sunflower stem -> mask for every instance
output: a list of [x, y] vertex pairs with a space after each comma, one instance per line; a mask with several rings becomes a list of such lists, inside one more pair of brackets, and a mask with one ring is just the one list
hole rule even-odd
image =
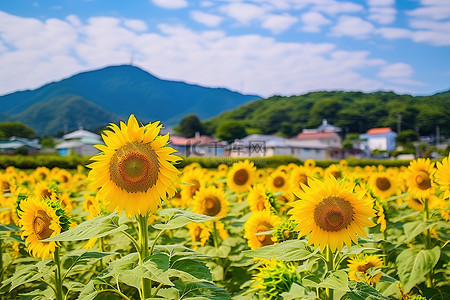
[[213, 238], [214, 246], [217, 250], [219, 246], [218, 243], [218, 237], [217, 239], [218, 232], [216, 227], [216, 223], [217, 222], [213, 221]]
[[[428, 221], [429, 217], [429, 200], [427, 196], [424, 201], [424, 221]], [[427, 287], [431, 288], [433, 285], [434, 269], [432, 269], [427, 275]], [[430, 229], [427, 229], [426, 233], [426, 237], [425, 244], [426, 249], [431, 249], [431, 238]]]
[[[327, 247], [327, 271], [331, 273], [334, 269], [334, 254], [331, 249], [329, 245]], [[326, 288], [326, 292], [328, 299], [329, 300], [333, 300], [334, 298], [334, 290], [331, 288]]]
[[63, 300], [64, 296], [63, 298], [62, 280], [61, 273], [61, 263], [59, 253], [59, 247], [57, 247], [55, 248], [54, 257], [54, 262], [57, 268], [56, 267], [55, 274], [55, 288], [56, 300]]
[[150, 249], [149, 254], [150, 255], [152, 255], [154, 249], [156, 245], [157, 240], [158, 240], [165, 231], [164, 229], [162, 230], [161, 230], [155, 238]]
[[[143, 264], [144, 259], [148, 257], [150, 252], [149, 253], [148, 230], [148, 213], [144, 215], [146, 216], [138, 215], [139, 234], [140, 256], [140, 264]], [[151, 280], [147, 278], [142, 278], [142, 291], [141, 295], [143, 300], [151, 297]]]

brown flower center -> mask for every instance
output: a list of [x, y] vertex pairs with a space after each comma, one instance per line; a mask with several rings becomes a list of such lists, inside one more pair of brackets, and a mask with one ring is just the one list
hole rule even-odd
[[261, 196], [259, 196], [257, 201], [257, 205], [256, 206], [258, 211], [261, 211], [265, 209], [265, 202], [264, 204], [265, 200], [264, 202], [265, 199]]
[[240, 170], [236, 171], [233, 177], [233, 182], [238, 185], [244, 185], [248, 182], [249, 178], [249, 174], [248, 174], [247, 170], [243, 169], [238, 169]]
[[50, 237], [54, 230], [50, 229], [51, 222], [51, 218], [48, 216], [46, 212], [42, 210], [38, 210], [33, 220], [33, 230], [39, 241]]
[[205, 198], [204, 203], [204, 209], [203, 213], [206, 215], [211, 216], [215, 216], [220, 213], [221, 209], [221, 204], [220, 199], [214, 196], [209, 196]]
[[431, 181], [428, 173], [424, 171], [419, 171], [415, 178], [416, 183], [420, 190], [426, 190], [430, 188], [431, 186]]
[[341, 230], [347, 227], [351, 223], [353, 216], [353, 209], [350, 203], [342, 198], [336, 197], [329, 197], [324, 199], [319, 203], [317, 205], [314, 211], [314, 218], [315, 222], [319, 227], [325, 231], [332, 232], [336, 232]]
[[51, 189], [47, 188], [43, 189], [41, 192], [41, 196], [44, 198], [51, 198], [52, 194], [52, 193]]
[[140, 192], [144, 192], [146, 191], [156, 184], [158, 178], [159, 164], [157, 155], [151, 147], [150, 145], [136, 142], [131, 142], [117, 150], [112, 157], [110, 163], [110, 178], [118, 187], [130, 193]]
[[284, 186], [285, 182], [284, 178], [280, 176], [278, 176], [273, 179], [273, 184], [276, 188], [280, 188]]
[[9, 182], [5, 180], [1, 182], [1, 186], [3, 193], [10, 193], [11, 191], [11, 187]]
[[391, 186], [390, 180], [385, 177], [378, 177], [376, 180], [376, 185], [379, 190], [384, 191], [388, 190]]
[[367, 263], [363, 265], [359, 265], [357, 266], [357, 270], [358, 272], [362, 272], [364, 273], [369, 269], [373, 267], [376, 267], [370, 262]]
[[[270, 235], [256, 235], [257, 239], [262, 245], [263, 246], [270, 245], [274, 243], [271, 238], [273, 236], [269, 234]], [[256, 234], [257, 233], [264, 232], [269, 230], [273, 227], [271, 225], [265, 222], [262, 223], [257, 226]]]
[[194, 241], [198, 241], [200, 240], [201, 230], [200, 226], [196, 226], [193, 233], [194, 233]]
[[338, 179], [342, 176], [341, 175], [340, 171], [332, 171], [330, 172], [332, 176], [333, 175], [336, 179]]
[[190, 181], [192, 182], [190, 183], [194, 184], [190, 186], [190, 193], [192, 196], [195, 195], [195, 194], [198, 190], [200, 188], [200, 184], [198, 180], [194, 179]]
[[61, 174], [60, 179], [62, 183], [66, 183], [70, 180], [69, 179], [66, 175], [62, 175]]

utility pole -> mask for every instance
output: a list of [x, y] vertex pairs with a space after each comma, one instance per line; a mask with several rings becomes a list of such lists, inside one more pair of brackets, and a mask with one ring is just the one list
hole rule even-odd
[[402, 116], [399, 112], [397, 115], [397, 133], [398, 135], [401, 131], [401, 128]]

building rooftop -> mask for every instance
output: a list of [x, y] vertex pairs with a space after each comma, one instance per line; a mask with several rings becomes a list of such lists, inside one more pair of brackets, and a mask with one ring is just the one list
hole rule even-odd
[[366, 134], [384, 134], [392, 131], [391, 128], [387, 127], [383, 127], [385, 128], [373, 128], [368, 130]]

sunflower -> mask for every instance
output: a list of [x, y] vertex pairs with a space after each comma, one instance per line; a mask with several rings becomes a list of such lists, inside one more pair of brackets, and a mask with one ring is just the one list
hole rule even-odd
[[54, 182], [50, 181], [41, 181], [43, 182], [39, 182], [34, 186], [34, 190], [33, 194], [38, 197], [43, 198], [47, 198], [52, 200], [55, 201], [59, 193], [58, 187], [57, 186]]
[[364, 227], [373, 226], [375, 225], [368, 219], [375, 216], [375, 212], [373, 209], [373, 199], [366, 197], [364, 190], [355, 194], [354, 190], [354, 186], [345, 182], [340, 184], [333, 176], [328, 176], [323, 182], [317, 179], [308, 180], [310, 187], [303, 185], [304, 191], [296, 195], [301, 199], [292, 204], [293, 208], [289, 212], [293, 221], [299, 223], [295, 230], [301, 230], [300, 235], [303, 236], [311, 233], [309, 237], [308, 244], [314, 244], [315, 248], [320, 245], [321, 250], [324, 250], [326, 245], [333, 251], [342, 249], [344, 242], [350, 249], [352, 240], [357, 244], [357, 234], [363, 237], [367, 237]]
[[307, 159], [306, 161], [305, 159], [304, 166], [307, 168], [312, 169], [316, 166], [316, 162], [312, 159]]
[[242, 161], [233, 164], [228, 173], [227, 180], [227, 186], [234, 191], [238, 193], [244, 192], [248, 191], [254, 180], [254, 175], [256, 168], [253, 163], [246, 159], [243, 163]]
[[378, 283], [382, 275], [381, 272], [377, 272], [374, 276], [372, 271], [370, 276], [367, 272], [370, 269], [379, 267], [383, 264], [382, 260], [378, 257], [374, 255], [366, 255], [364, 256], [355, 256], [348, 261], [348, 266], [350, 270], [349, 273], [349, 279], [355, 281], [360, 282], [364, 282], [370, 284]]
[[330, 166], [325, 169], [324, 173], [324, 177], [328, 177], [330, 175], [334, 176], [336, 179], [340, 179], [342, 176], [342, 172], [340, 168], [335, 164], [331, 164]]
[[15, 192], [16, 185], [15, 182], [14, 177], [10, 176], [7, 174], [0, 174], [0, 195], [4, 195], [11, 194]]
[[264, 211], [255, 212], [251, 215], [244, 225], [245, 234], [244, 237], [248, 240], [248, 244], [251, 249], [256, 249], [264, 246], [273, 244], [272, 234], [255, 235], [261, 232], [265, 232], [270, 230], [274, 227], [278, 225], [281, 221], [280, 217], [272, 214], [268, 209]]
[[376, 223], [379, 224], [380, 224], [380, 231], [383, 232], [386, 230], [387, 223], [386, 221], [385, 210], [382, 204], [380, 203], [376, 203], [375, 205], [377, 212], [377, 219]]
[[221, 217], [226, 216], [228, 209], [229, 202], [225, 199], [225, 195], [224, 191], [213, 186], [200, 188], [194, 197], [193, 204], [193, 212], [210, 216]]
[[397, 182], [394, 176], [390, 176], [390, 174], [386, 172], [377, 172], [370, 175], [368, 182], [369, 186], [375, 196], [382, 200], [388, 198], [394, 194], [398, 186]]
[[288, 187], [289, 186], [288, 175], [283, 171], [278, 170], [269, 175], [267, 181], [267, 186], [271, 191], [276, 192], [285, 191]]
[[177, 192], [174, 183], [177, 179], [179, 171], [171, 164], [181, 159], [173, 154], [176, 150], [166, 146], [170, 135], [159, 136], [159, 132], [162, 127], [158, 122], [150, 123], [144, 126], [140, 127], [134, 115], [130, 115], [127, 124], [121, 122], [119, 127], [113, 123], [109, 125], [110, 130], [104, 131], [102, 137], [106, 145], [95, 145], [102, 152], [92, 158], [94, 162], [87, 166], [91, 169], [88, 176], [91, 188], [100, 189], [98, 193], [109, 201], [109, 210], [117, 209], [119, 213], [125, 210], [128, 215], [145, 215], [148, 211], [155, 212], [161, 204], [161, 200], [165, 201]]
[[282, 299], [281, 294], [289, 291], [293, 283], [299, 281], [295, 267], [292, 263], [288, 262], [279, 261], [272, 259], [259, 268], [259, 272], [253, 276], [256, 282], [255, 288], [259, 290], [257, 291], [264, 296], [264, 299]]
[[197, 167], [193, 168], [191, 164], [183, 170], [183, 174], [180, 180], [186, 184], [181, 185], [181, 197], [187, 206], [191, 204], [193, 197], [200, 188], [206, 184], [205, 172], [201, 167]]
[[266, 192], [265, 186], [261, 184], [257, 184], [252, 187], [251, 187], [247, 197], [247, 200], [251, 211], [253, 212], [260, 211], [268, 209], [269, 210], [271, 209], [271, 205], [269, 201], [269, 198]]
[[434, 184], [432, 179], [434, 171], [434, 163], [431, 162], [430, 159], [418, 158], [409, 164], [407, 177], [408, 191], [412, 196], [417, 198], [422, 199], [429, 197], [434, 191]]
[[313, 173], [312, 168], [308, 168], [303, 166], [300, 166], [294, 169], [293, 169], [290, 175], [290, 187], [294, 192], [298, 191], [302, 191], [301, 184], [308, 186], [308, 179], [313, 177]]
[[30, 197], [25, 201], [21, 202], [20, 206], [21, 210], [19, 212], [21, 217], [20, 222], [23, 231], [22, 236], [25, 240], [25, 244], [32, 256], [44, 259], [51, 256], [55, 249], [55, 248], [59, 246], [57, 242], [42, 242], [40, 241], [57, 235], [63, 231], [68, 229], [69, 223], [62, 217], [63, 210], [54, 205], [57, 203], [51, 203], [37, 197]]
[[450, 156], [443, 158], [442, 162], [437, 162], [436, 166], [437, 170], [435, 174], [435, 180], [436, 182], [439, 186], [440, 190], [444, 192], [443, 194], [443, 198], [449, 198], [450, 196]]
[[275, 241], [279, 243], [288, 240], [298, 239], [299, 233], [295, 228], [297, 227], [297, 224], [291, 221], [287, 221], [281, 223], [274, 227], [274, 232], [273, 234]]
[[196, 249], [198, 246], [203, 247], [209, 239], [211, 234], [210, 230], [203, 224], [201, 223], [189, 223], [187, 226], [190, 235], [193, 243], [192, 246], [193, 249]]

